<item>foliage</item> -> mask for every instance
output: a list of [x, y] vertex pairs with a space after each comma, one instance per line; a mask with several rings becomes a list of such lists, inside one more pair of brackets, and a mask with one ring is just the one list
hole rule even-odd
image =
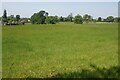
[[26, 23], [30, 23], [30, 18], [21, 18], [20, 21], [24, 21]]
[[10, 15], [9, 17], [8, 15], [8, 20], [13, 21], [15, 21], [15, 19], [14, 15]]
[[16, 15], [16, 21], [19, 21], [20, 19], [20, 15]]
[[98, 17], [98, 22], [101, 22], [102, 20], [102, 18], [100, 17]]
[[11, 15], [7, 17], [7, 11], [5, 9], [2, 17], [2, 24], [5, 25], [16, 25], [23, 24], [20, 20], [20, 15], [16, 15], [16, 17], [13, 16], [15, 15]]
[[106, 19], [107, 22], [114, 22], [114, 17], [112, 16], [108, 16]]
[[58, 19], [62, 22], [64, 22], [64, 18], [62, 16]]
[[72, 13], [70, 13], [67, 18], [68, 18], [68, 21], [72, 22], [73, 21], [73, 17]]
[[40, 12], [36, 13], [34, 13], [31, 17], [31, 23], [34, 24], [45, 24], [45, 20], [48, 14], [48, 13], [42, 10]]
[[2, 24], [9, 25], [16, 25], [28, 23], [32, 22], [30, 23], [35, 24], [55, 24], [59, 22], [73, 22], [74, 20], [74, 23], [81, 24], [84, 22], [87, 23], [92, 22], [90, 23], [101, 22], [118, 22], [116, 23], [120, 22], [120, 17], [115, 17], [115, 18], [112, 16], [108, 16], [108, 17], [103, 19], [100, 17], [96, 18], [98, 19], [93, 19], [93, 17], [91, 15], [87, 14], [86, 13], [83, 17], [78, 15], [74, 17], [73, 18], [73, 14], [71, 13], [66, 17], [64, 17], [60, 16], [62, 17], [54, 16], [49, 16], [48, 17], [49, 13], [43, 10], [39, 11], [38, 13], [34, 13], [31, 17], [32, 18], [20, 18], [20, 15], [16, 15], [16, 17], [13, 16], [15, 15], [11, 15], [7, 17], [7, 12], [5, 9], [2, 18], [1, 16], [2, 20]]
[[93, 20], [93, 17], [91, 15], [85, 14], [83, 17], [83, 21], [87, 23], [88, 23]]
[[115, 22], [119, 22], [120, 24], [120, 17], [115, 17], [114, 20]]
[[48, 24], [54, 24], [58, 22], [58, 20], [57, 16], [50, 16], [46, 17], [45, 23], [46, 22]]
[[79, 15], [79, 13], [76, 17], [75, 15], [74, 22], [74, 23], [78, 24], [82, 24], [83, 22], [82, 16]]
[[2, 17], [2, 20], [3, 22], [7, 22], [7, 11], [5, 9]]

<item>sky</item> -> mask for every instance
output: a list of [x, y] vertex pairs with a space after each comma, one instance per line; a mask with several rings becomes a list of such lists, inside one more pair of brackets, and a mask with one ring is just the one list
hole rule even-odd
[[74, 16], [78, 14], [82, 15], [83, 16], [85, 14], [89, 14], [93, 16], [94, 18], [101, 17], [106, 18], [104, 17], [110, 16], [114, 16], [114, 17], [118, 16], [118, 2], [16, 2], [12, 1], [14, 2], [2, 2], [2, 10], [0, 14], [1, 17], [3, 14], [4, 9], [8, 10], [7, 11], [7, 15], [9, 16], [10, 15], [18, 15], [18, 14], [22, 17], [31, 17], [32, 14], [41, 11], [39, 10], [44, 10], [48, 12], [49, 14], [49, 15], [53, 16], [57, 15], [58, 16], [68, 16], [71, 12], [73, 15]]
[[3, 2], [118, 2], [120, 0], [0, 0]]

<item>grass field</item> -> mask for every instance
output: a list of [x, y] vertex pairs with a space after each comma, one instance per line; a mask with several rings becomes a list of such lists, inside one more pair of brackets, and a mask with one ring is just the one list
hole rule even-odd
[[58, 23], [60, 24], [56, 24], [50, 25], [51, 24], [39, 25], [35, 25], [29, 24], [17, 26], [6, 26], [2, 28], [2, 51], [3, 49], [2, 60], [3, 60], [2, 67], [3, 72], [2, 74], [3, 78], [13, 78], [11, 77], [18, 78], [22, 77], [27, 78], [33, 78], [40, 77], [44, 78], [51, 77], [77, 77], [81, 78], [88, 77], [116, 77], [117, 75], [116, 71], [117, 73], [116, 67], [118, 63], [118, 28], [117, 24], [83, 24], [63, 23]]
[[0, 25], [0, 78], [2, 78], [2, 27]]

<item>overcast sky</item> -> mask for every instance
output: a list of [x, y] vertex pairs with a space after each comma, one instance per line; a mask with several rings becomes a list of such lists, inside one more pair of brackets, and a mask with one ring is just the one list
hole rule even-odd
[[30, 17], [32, 14], [41, 10], [44, 10], [48, 12], [50, 16], [51, 15], [64, 16], [68, 16], [68, 14], [73, 13], [73, 17], [74, 16], [78, 14], [82, 15], [86, 14], [90, 14], [91, 15], [95, 18], [99, 17], [99, 16], [104, 18], [108, 16], [118, 16], [118, 2], [3, 2], [2, 5], [2, 12], [0, 14], [1, 17], [3, 14], [3, 10], [5, 9], [7, 10], [7, 14], [10, 15], [16, 15], [18, 14], [22, 16], [20, 17]]

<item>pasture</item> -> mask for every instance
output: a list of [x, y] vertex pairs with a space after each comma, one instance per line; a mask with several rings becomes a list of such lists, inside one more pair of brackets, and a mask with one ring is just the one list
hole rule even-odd
[[6, 26], [2, 27], [2, 62], [3, 60], [2, 67], [2, 74], [3, 78], [39, 78], [37, 77], [41, 78], [62, 77], [69, 78], [74, 77], [84, 78], [95, 77], [115, 77], [117, 76], [117, 72], [116, 67], [118, 63], [118, 25], [114, 23], [112, 24], [104, 23], [103, 25], [102, 23], [96, 24], [85, 24], [63, 23], [59, 23], [57, 24], [50, 24], [34, 25], [30, 24], [14, 26]]

